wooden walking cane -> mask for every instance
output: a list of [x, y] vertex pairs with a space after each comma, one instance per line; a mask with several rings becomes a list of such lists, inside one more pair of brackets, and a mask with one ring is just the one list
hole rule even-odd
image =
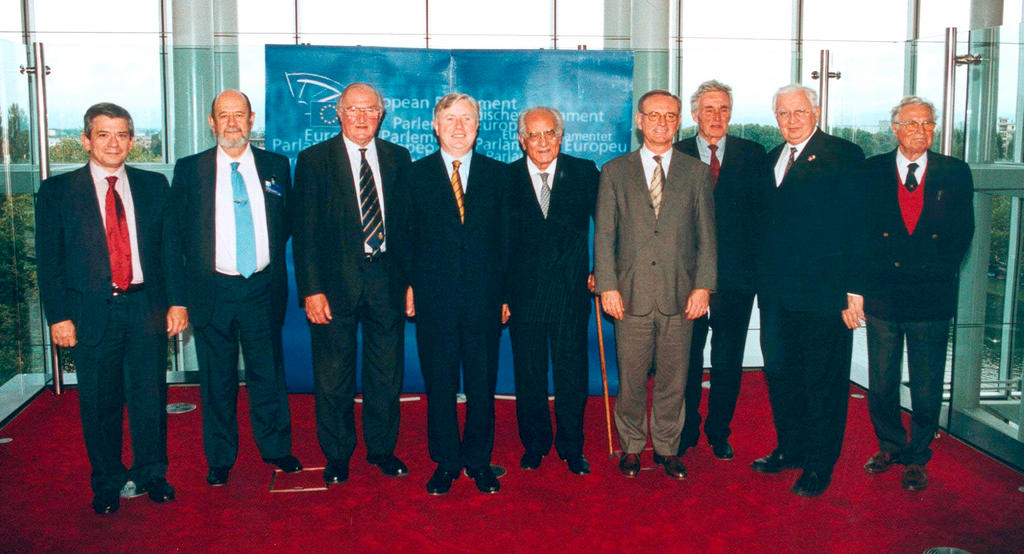
[[595, 296], [596, 319], [602, 379], [604, 402], [609, 450], [609, 456], [614, 458], [614, 452], [612, 439], [611, 422], [608, 388], [608, 383], [604, 345], [602, 328], [600, 296]]

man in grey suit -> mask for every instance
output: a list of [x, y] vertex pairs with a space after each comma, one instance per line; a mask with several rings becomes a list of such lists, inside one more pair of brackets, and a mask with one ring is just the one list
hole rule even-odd
[[623, 453], [618, 466], [622, 474], [634, 478], [640, 470], [639, 456], [647, 441], [647, 380], [650, 367], [655, 367], [651, 431], [655, 463], [662, 465], [670, 478], [685, 479], [686, 470], [677, 453], [684, 416], [684, 393], [693, 320], [706, 314], [710, 293], [716, 287], [717, 267], [712, 178], [708, 166], [691, 157], [672, 153], [672, 145], [679, 123], [681, 104], [679, 98], [664, 90], [651, 90], [639, 99], [636, 123], [643, 136], [642, 148], [605, 163], [601, 175], [595, 217], [595, 280], [605, 312], [614, 319], [620, 390], [615, 405], [615, 420]]

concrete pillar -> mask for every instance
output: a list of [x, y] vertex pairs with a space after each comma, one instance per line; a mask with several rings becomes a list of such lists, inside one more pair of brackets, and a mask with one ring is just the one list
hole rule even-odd
[[631, 26], [631, 0], [605, 0], [604, 7], [604, 49], [609, 50], [628, 50], [630, 46]]

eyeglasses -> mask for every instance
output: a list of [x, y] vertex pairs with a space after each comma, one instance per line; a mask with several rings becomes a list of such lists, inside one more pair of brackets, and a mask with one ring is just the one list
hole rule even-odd
[[810, 117], [813, 112], [812, 110], [804, 109], [793, 110], [795, 111], [783, 110], [777, 110], [775, 113], [777, 119], [782, 120], [793, 118], [800, 120]]
[[930, 120], [922, 121], [911, 120], [909, 121], [895, 122], [894, 124], [902, 127], [909, 132], [916, 132], [922, 129], [929, 131], [934, 130], [937, 124], [935, 121]]
[[648, 113], [640, 112], [640, 114], [645, 116], [648, 121], [654, 123], [658, 121], [664, 116], [666, 122], [671, 123], [676, 122], [679, 118], [679, 114], [675, 113], [647, 112]]
[[537, 132], [531, 132], [524, 135], [526, 140], [532, 142], [539, 141], [542, 136], [549, 140], [553, 140], [557, 137], [561, 135], [559, 132], [553, 129], [549, 129], [549, 130]]
[[360, 107], [350, 106], [342, 108], [342, 110], [347, 117], [354, 118], [361, 114], [371, 118], [377, 118], [381, 113], [381, 109], [378, 107]]

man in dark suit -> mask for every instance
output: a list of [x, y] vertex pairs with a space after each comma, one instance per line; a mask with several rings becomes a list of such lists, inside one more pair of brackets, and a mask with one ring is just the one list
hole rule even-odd
[[[866, 163], [861, 186], [866, 193], [865, 216], [866, 224], [863, 268], [867, 276], [863, 289], [866, 318], [869, 376], [868, 407], [880, 448], [863, 467], [870, 474], [885, 473], [894, 462], [905, 465], [901, 486], [908, 490], [923, 490], [928, 484], [925, 465], [931, 457], [930, 444], [938, 428], [951, 317], [956, 311], [959, 269], [973, 236], [973, 185], [970, 170], [965, 162], [930, 151], [936, 126], [934, 105], [918, 97], [908, 96], [892, 109], [891, 127], [900, 145], [892, 152], [870, 158]], [[904, 338], [908, 355], [912, 417], [909, 442], [901, 417], [900, 400]]]
[[513, 351], [518, 431], [525, 450], [520, 462], [522, 469], [537, 469], [553, 443], [551, 419], [548, 406], [548, 388], [549, 340], [556, 429], [554, 443], [560, 458], [566, 461], [570, 471], [580, 475], [590, 473], [589, 464], [583, 454], [583, 418], [588, 392], [588, 366], [587, 334], [591, 300], [589, 287], [589, 227], [595, 205], [599, 175], [594, 162], [559, 153], [565, 122], [556, 109], [542, 106], [521, 111], [518, 124], [519, 141], [526, 155], [511, 165], [514, 183], [510, 195], [511, 224], [508, 286], [510, 311], [516, 314], [509, 323]]
[[753, 462], [754, 471], [773, 474], [790, 467], [803, 469], [791, 492], [806, 497], [820, 496], [831, 483], [832, 469], [840, 453], [847, 412], [850, 362], [857, 298], [847, 293], [855, 290], [856, 268], [851, 264], [858, 220], [855, 176], [864, 156], [859, 146], [816, 129], [820, 112], [814, 90], [794, 84], [780, 88], [773, 99], [775, 114], [784, 142], [768, 154], [774, 184], [767, 193], [765, 221], [761, 228], [763, 243], [759, 268], [762, 339], [766, 377], [779, 446], [772, 453]]
[[[85, 167], [43, 181], [37, 197], [36, 216], [39, 291], [55, 346], [71, 349], [77, 374], [82, 427], [91, 469], [92, 505], [97, 514], [113, 513], [118, 509], [120, 488], [130, 479], [136, 483], [136, 494], [147, 492], [153, 501], [161, 503], [173, 500], [176, 492], [165, 478], [168, 461], [166, 450], [166, 378], [168, 337], [178, 334], [188, 325], [177, 223], [171, 209], [170, 190], [164, 176], [124, 165], [134, 142], [134, 125], [128, 111], [114, 104], [102, 103], [91, 106], [85, 113], [82, 141], [91, 158]], [[127, 471], [122, 463], [122, 424], [125, 404], [128, 412], [133, 452], [132, 468]]]
[[704, 425], [704, 431], [716, 459], [732, 460], [734, 452], [729, 440], [731, 422], [739, 395], [744, 352], [755, 289], [758, 225], [763, 210], [766, 158], [765, 149], [757, 143], [727, 134], [732, 104], [731, 87], [714, 80], [701, 84], [691, 97], [691, 116], [698, 125], [698, 134], [675, 144], [676, 149], [709, 164], [713, 181], [718, 262], [718, 288], [711, 294], [709, 314], [694, 321], [685, 396], [686, 415], [678, 452], [681, 457], [688, 448], [698, 445], [701, 417], [699, 410], [702, 393], [704, 350], [709, 328], [714, 330], [711, 340], [711, 368], [707, 418]]
[[[392, 246], [399, 252], [407, 284], [406, 315], [415, 317], [418, 349], [428, 400], [428, 443], [431, 459], [439, 465], [425, 486], [430, 495], [446, 494], [463, 466], [481, 492], [496, 493], [501, 487], [490, 466], [494, 437], [494, 394], [496, 382], [498, 345], [501, 324], [509, 318], [504, 289], [507, 263], [508, 210], [506, 197], [511, 185], [506, 165], [473, 151], [479, 124], [479, 104], [470, 95], [452, 92], [439, 100], [434, 109], [433, 125], [441, 150], [412, 164], [401, 179], [393, 213], [400, 224], [391, 231]], [[460, 379], [460, 368], [466, 400], [465, 430], [460, 439], [456, 400]]]
[[213, 486], [225, 485], [237, 455], [238, 347], [241, 342], [254, 436], [263, 460], [289, 473], [301, 470], [301, 464], [291, 453], [290, 415], [284, 379], [281, 334], [287, 298], [285, 247], [290, 232], [287, 204], [290, 187], [290, 167], [287, 158], [250, 146], [248, 139], [254, 116], [248, 98], [237, 90], [225, 90], [215, 98], [208, 121], [217, 139], [217, 147], [179, 160], [175, 166], [172, 187], [180, 219], [188, 287], [188, 305], [192, 318], [200, 374], [204, 449], [209, 467], [207, 482]]
[[712, 182], [709, 167], [671, 148], [678, 127], [682, 102], [668, 91], [653, 90], [640, 97], [636, 123], [643, 136], [642, 148], [607, 162], [602, 169], [595, 215], [595, 280], [604, 311], [614, 318], [619, 380], [619, 390], [615, 405], [615, 420], [623, 453], [618, 467], [625, 477], [635, 477], [640, 471], [640, 454], [648, 442], [647, 389], [649, 370], [655, 367], [650, 430], [655, 460], [671, 478], [684, 479], [687, 471], [677, 453], [684, 420], [684, 390], [687, 377], [692, 321], [706, 314], [711, 290], [715, 290], [717, 266]]
[[327, 484], [343, 483], [349, 475], [349, 461], [356, 443], [353, 409], [355, 390], [357, 329], [362, 325], [363, 363], [363, 433], [367, 448], [367, 460], [392, 477], [407, 475], [407, 466], [394, 455], [399, 426], [399, 395], [403, 381], [404, 307], [405, 292], [390, 254], [386, 230], [393, 225], [391, 207], [397, 174], [412, 161], [406, 149], [375, 137], [384, 108], [380, 94], [367, 83], [354, 83], [345, 88], [336, 103], [342, 134], [300, 152], [296, 166], [292, 203], [294, 228], [293, 248], [298, 295], [309, 319], [313, 354], [318, 439], [327, 461], [323, 476]]

